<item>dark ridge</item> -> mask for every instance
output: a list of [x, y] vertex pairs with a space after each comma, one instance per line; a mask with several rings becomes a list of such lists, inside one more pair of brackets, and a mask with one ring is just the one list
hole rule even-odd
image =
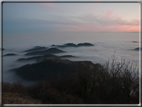
[[76, 47], [76, 44], [72, 43], [67, 43], [62, 46], [75, 47]]
[[24, 61], [31, 60], [35, 60], [41, 57], [42, 56], [34, 56], [36, 57], [24, 58], [20, 58], [16, 61]]
[[2, 50], [6, 50], [4, 48], [0, 48]]
[[40, 51], [36, 51], [27, 53], [24, 55], [39, 55], [52, 54], [61, 53], [66, 51], [63, 51], [56, 48], [51, 48], [46, 50]]
[[61, 48], [68, 47], [75, 47], [88, 46], [95, 46], [93, 44], [89, 43], [80, 43], [76, 45], [77, 44], [71, 43], [67, 43], [63, 45], [53, 45], [55, 44], [51, 45], [57, 47], [63, 47]]
[[27, 80], [37, 81], [46, 79], [46, 77], [50, 78], [54, 78], [60, 74], [62, 75], [66, 75], [70, 73], [73, 69], [71, 65], [64, 63], [58, 63], [54, 61], [48, 60], [38, 63], [32, 64], [28, 64], [17, 69], [16, 72], [19, 76]]
[[34, 48], [23, 51], [26, 52], [38, 51], [48, 49], [46, 47], [36, 46]]
[[78, 46], [72, 43], [67, 43], [63, 45], [54, 45], [54, 44], [51, 46], [62, 47], [76, 47]]
[[43, 56], [41, 57], [58, 57], [55, 55], [51, 54], [47, 54]]
[[76, 56], [70, 55], [65, 55], [61, 56], [58, 56], [64, 58], [68, 57], [72, 57], [77, 58]]
[[9, 71], [15, 71], [19, 68], [12, 68], [14, 69], [10, 69]]
[[102, 66], [100, 65], [93, 64], [91, 61], [72, 61], [64, 59], [60, 59], [62, 58], [55, 56], [56, 57], [52, 56], [53, 57], [42, 57], [37, 60], [39, 60], [38, 63], [28, 64], [18, 68], [14, 69], [17, 74], [24, 79], [34, 81], [38, 81], [43, 80], [47, 78], [49, 79], [53, 79], [60, 75], [61, 76], [66, 76], [72, 73], [77, 71], [81, 65], [90, 67], [94, 69], [98, 69], [98, 67]]
[[80, 43], [76, 45], [79, 47], [80, 46], [95, 46], [93, 44], [89, 43]]
[[5, 56], [13, 56], [18, 55], [13, 53], [9, 53], [4, 55]]
[[43, 56], [37, 56], [26, 58], [20, 58], [16, 61], [24, 61], [33, 60], [37, 60], [41, 58], [50, 57], [56, 57], [56, 56], [51, 54], [47, 54]]
[[141, 49], [142, 51], [142, 48], [138, 47], [139, 48], [135, 48], [134, 50], [139, 51]]
[[137, 41], [133, 41], [133, 43], [140, 43]]

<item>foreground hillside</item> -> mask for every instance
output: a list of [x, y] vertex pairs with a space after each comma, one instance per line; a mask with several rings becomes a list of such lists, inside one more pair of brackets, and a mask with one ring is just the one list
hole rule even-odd
[[[34, 64], [28, 65], [15, 69], [17, 71], [15, 72], [20, 72], [19, 75], [23, 78], [29, 80], [29, 77], [31, 76], [32, 80], [40, 81], [36, 84], [31, 86], [25, 86], [21, 84], [16, 83], [12, 84], [7, 83], [3, 83], [3, 102], [4, 104], [13, 103], [17, 104], [18, 103], [28, 103], [35, 104], [33, 103], [54, 104], [138, 104], [139, 102], [139, 86], [138, 69], [130, 62], [124, 61], [126, 60], [121, 60], [121, 62], [117, 62], [115, 58], [112, 59], [111, 64], [109, 61], [107, 62], [103, 65], [98, 64], [94, 64], [88, 61], [74, 62], [68, 60], [64, 60], [56, 57], [49, 58], [45, 57], [38, 60], [39, 62]], [[48, 77], [48, 73], [50, 74], [54, 72], [54, 71], [58, 72], [58, 69], [60, 73], [53, 78]], [[38, 78], [39, 79], [35, 79], [39, 75], [44, 77], [44, 79]], [[12, 96], [16, 99], [20, 99], [18, 100], [11, 99], [9, 102], [9, 98], [12, 98]], [[51, 62], [53, 66], [48, 66]], [[28, 77], [26, 78], [25, 74], [26, 75], [31, 75]], [[63, 73], [67, 71], [68, 70], [67, 74]], [[37, 72], [34, 74], [33, 70]], [[43, 75], [47, 75], [46, 77]], [[46, 71], [51, 71], [49, 72]], [[29, 100], [26, 99], [31, 99]]]

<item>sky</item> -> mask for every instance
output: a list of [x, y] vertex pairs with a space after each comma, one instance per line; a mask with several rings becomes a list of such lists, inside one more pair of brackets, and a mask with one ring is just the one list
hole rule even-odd
[[37, 33], [58, 32], [139, 32], [140, 10], [140, 4], [138, 3], [3, 3], [3, 35], [12, 34], [26, 34]]

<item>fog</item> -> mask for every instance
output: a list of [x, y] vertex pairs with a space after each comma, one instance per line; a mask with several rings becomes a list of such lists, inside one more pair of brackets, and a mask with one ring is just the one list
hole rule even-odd
[[[24, 84], [29, 85], [33, 83], [33, 82], [26, 81], [22, 79], [18, 76], [12, 71], [10, 71], [11, 69], [19, 67], [28, 63], [33, 63], [36, 61], [28, 61], [22, 62], [16, 61], [17, 59], [22, 58], [26, 58], [24, 50], [32, 48], [35, 46], [44, 46], [50, 48], [52, 44], [58, 45], [62, 45], [66, 43], [75, 43], [75, 44], [87, 42], [93, 44], [94, 44], [94, 46], [88, 47], [72, 47], [58, 48], [65, 51], [66, 51], [66, 53], [56, 54], [54, 55], [73, 55], [79, 57], [77, 58], [67, 58], [74, 61], [82, 61], [84, 60], [91, 61], [94, 63], [102, 63], [102, 64], [110, 58], [115, 52], [115, 56], [119, 59], [118, 60], [125, 58], [123, 59], [129, 60], [137, 64], [139, 63], [139, 51], [133, 50], [138, 47], [139, 47], [139, 33], [88, 33], [78, 33], [80, 32], [71, 33], [67, 32], [63, 33], [59, 32], [57, 33], [39, 34], [19, 35], [4, 35], [3, 38], [3, 48], [6, 50], [3, 50], [3, 55], [7, 54], [8, 53], [14, 53], [18, 55], [16, 56], [3, 56], [3, 73], [3, 81], [6, 82], [21, 82]], [[133, 42], [133, 41], [137, 41], [138, 42]]]

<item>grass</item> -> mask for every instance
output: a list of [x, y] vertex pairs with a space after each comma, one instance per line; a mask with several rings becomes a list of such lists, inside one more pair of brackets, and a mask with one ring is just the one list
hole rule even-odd
[[31, 103], [36, 104], [41, 104], [41, 101], [40, 100], [36, 100], [30, 97], [23, 94], [15, 93], [7, 93], [9, 92], [5, 93], [4, 91], [3, 96], [3, 104], [33, 104]]
[[[139, 102], [139, 78], [138, 67], [132, 63], [133, 62], [123, 60], [119, 61], [118, 62], [114, 55], [111, 61], [108, 60], [100, 69], [96, 69], [91, 66], [80, 64], [78, 69], [77, 72], [65, 77], [59, 76], [56, 79], [52, 80], [47, 78], [46, 80], [42, 81], [35, 85], [29, 86], [25, 86], [21, 84], [13, 83], [15, 84], [3, 83], [3, 94], [8, 93], [17, 93], [21, 95], [25, 95], [28, 96], [33, 99], [38, 100], [40, 99], [41, 103], [46, 104], [138, 104]], [[3, 100], [5, 101], [6, 98], [4, 94], [3, 96]], [[5, 103], [12, 103], [12, 102], [2, 102]], [[14, 102], [13, 103], [17, 103], [18, 102]], [[30, 102], [33, 103], [35, 102]]]

